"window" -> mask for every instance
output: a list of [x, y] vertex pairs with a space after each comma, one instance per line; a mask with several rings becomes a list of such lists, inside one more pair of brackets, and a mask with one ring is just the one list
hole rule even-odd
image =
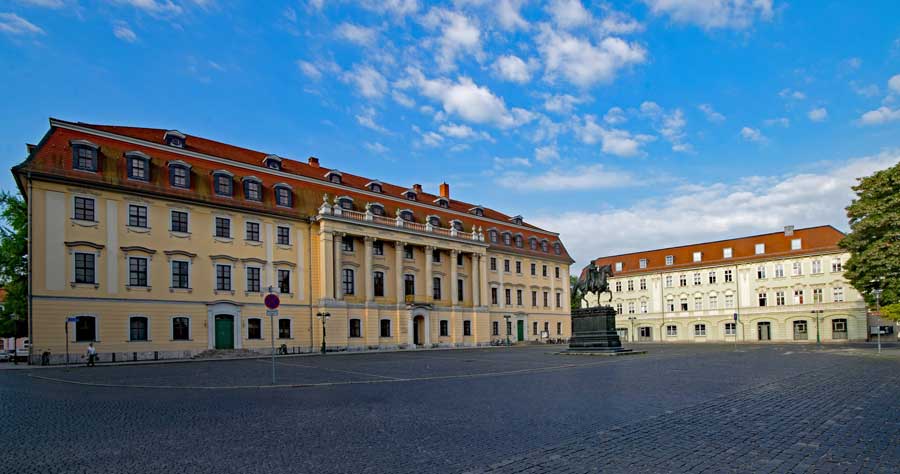
[[680, 310], [683, 311], [688, 311], [688, 302], [686, 297], [681, 297], [680, 302]]
[[695, 311], [699, 311], [703, 309], [702, 301], [702, 297], [696, 296], [694, 299], [694, 309]]
[[261, 273], [261, 269], [257, 267], [246, 267], [247, 277], [247, 282], [246, 291], [253, 293], [257, 293], [261, 292], [261, 283], [260, 279]]
[[437, 277], [433, 277], [433, 300], [440, 300], [442, 296], [441, 287], [441, 278]]
[[498, 304], [498, 290], [496, 287], [492, 287], [491, 290], [491, 304], [496, 305]]
[[404, 277], [404, 294], [407, 296], [411, 296], [415, 294], [415, 276], [407, 273]]
[[665, 264], [669, 266], [674, 264], [674, 256], [670, 255], [667, 255], [665, 258]]
[[231, 236], [230, 230], [231, 226], [231, 221], [229, 218], [221, 217], [215, 217], [215, 237], [224, 238], [230, 238]]
[[382, 185], [379, 183], [373, 182], [369, 184], [369, 190], [372, 192], [378, 193], [382, 193], [383, 191]]
[[148, 319], [145, 317], [129, 317], [129, 341], [148, 341]]
[[370, 212], [374, 215], [383, 216], [385, 216], [385, 212], [384, 208], [381, 204], [375, 203], [373, 203], [369, 208]]
[[672, 312], [676, 311], [675, 310], [675, 306], [674, 301], [671, 297], [667, 299], [666, 307], [667, 311]]
[[700, 285], [702, 282], [702, 278], [701, 273], [695, 271], [693, 279], [693, 283], [696, 287], [696, 285]]
[[171, 130], [173, 131], [167, 131], [164, 136], [164, 140], [167, 145], [174, 147], [183, 148], [185, 144], [185, 140], [186, 136], [177, 131]]
[[523, 238], [521, 235], [516, 235], [515, 238], [515, 246], [519, 248], [522, 248], [524, 243]]
[[497, 259], [494, 257], [490, 257], [490, 270], [493, 271], [497, 271]]
[[673, 325], [667, 325], [666, 328], [666, 335], [670, 337], [678, 336], [677, 335], [677, 326]]
[[73, 218], [76, 220], [91, 221], [95, 221], [95, 202], [93, 198], [75, 197], [74, 200], [74, 211]]
[[510, 260], [506, 259], [504, 259], [504, 272], [510, 273]]
[[505, 232], [502, 234], [503, 242], [504, 244], [508, 246], [511, 245], [511, 235], [509, 232]]
[[463, 302], [464, 300], [464, 280], [458, 278], [457, 283], [457, 298], [458, 302]]
[[841, 272], [842, 270], [842, 262], [840, 258], [834, 258], [832, 261], [832, 272]]
[[129, 210], [128, 225], [132, 227], [143, 228], [148, 228], [147, 207], [142, 205], [135, 205], [131, 204], [133, 205], [129, 205]]
[[129, 286], [144, 287], [148, 286], [148, 267], [147, 269], [148, 259], [143, 257], [129, 257]]
[[489, 238], [492, 243], [497, 243], [498, 241], [498, 234], [496, 230], [489, 230], [488, 232]]
[[811, 263], [811, 273], [814, 274], [821, 274], [822, 272], [822, 265], [820, 260], [813, 260]]
[[783, 264], [778, 263], [780, 264], [776, 264], [775, 269], [775, 276], [776, 278], [780, 278], [784, 277], [784, 269]]
[[484, 216], [484, 212], [483, 209], [479, 208], [475, 208], [474, 211], [474, 215], [479, 216], [477, 217], [482, 217]]
[[338, 204], [341, 209], [348, 210], [353, 210], [353, 200], [347, 197], [343, 197], [338, 200]]
[[343, 236], [341, 240], [341, 248], [343, 252], [354, 252], [354, 238], [351, 236]]
[[673, 287], [673, 276], [669, 275], [668, 274], [665, 278], [665, 284], [667, 288], [669, 288]]
[[844, 294], [843, 287], [834, 287], [833, 290], [833, 301], [836, 302], [843, 302], [844, 300]]
[[555, 278], [560, 278], [560, 269], [559, 267], [555, 267]]
[[469, 320], [464, 320], [463, 323], [463, 336], [470, 336], [472, 335], [471, 326], [471, 321]]
[[548, 252], [549, 250], [549, 243], [545, 240], [543, 241], [541, 241], [541, 248], [543, 252]]
[[531, 276], [536, 276], [536, 265], [535, 263], [531, 263], [530, 266], [530, 272]]
[[534, 321], [532, 327], [533, 336], [538, 334], [538, 322], [536, 321]]
[[548, 307], [549, 305], [549, 296], [548, 292], [544, 291], [543, 294], [543, 305], [544, 307]]
[[291, 189], [285, 186], [276, 186], [274, 190], [275, 194], [276, 201], [276, 205], [284, 207], [292, 207], [292, 194]]
[[357, 338], [361, 337], [361, 320], [354, 318], [355, 319], [350, 319], [349, 324], [349, 337], [353, 338]]
[[171, 281], [172, 288], [186, 289], [189, 288], [189, 262], [173, 260], [171, 263], [172, 276]]
[[548, 275], [548, 269], [547, 265], [542, 265], [542, 275], [543, 277], [547, 277]]
[[91, 144], [72, 145], [73, 153], [73, 168], [77, 170], [90, 171], [97, 171], [97, 162], [98, 146]]
[[372, 242], [373, 255], [378, 256], [383, 256], [384, 254], [384, 248], [383, 241], [377, 240], [376, 240]]
[[708, 280], [710, 284], [715, 284], [717, 279], [717, 273], [714, 271], [710, 271], [708, 275]]
[[404, 197], [408, 200], [415, 201], [417, 200], [417, 193], [413, 191], [408, 191], [404, 193]]
[[380, 322], [380, 330], [379, 334], [381, 338], [386, 338], [391, 337], [391, 321], [388, 319], [381, 319]]
[[169, 165], [169, 180], [171, 186], [186, 189], [190, 189], [190, 174], [189, 167], [182, 165]]
[[291, 293], [291, 288], [290, 279], [291, 271], [284, 269], [277, 269], [277, 275], [278, 291], [283, 294]]
[[644, 278], [640, 278], [639, 283], [639, 289], [642, 290], [646, 290], [647, 288], [646, 279]]
[[521, 289], [517, 289], [516, 292], [516, 303], [519, 307], [523, 305], [523, 292]]
[[497, 321], [493, 321], [492, 324], [492, 335], [494, 336], [498, 336], [499, 334], [499, 322]]
[[555, 254], [560, 255], [562, 252], [562, 248], [560, 243], [559, 242], [555, 242], [553, 245], [554, 251]]
[[256, 222], [246, 222], [246, 232], [245, 239], [249, 241], [256, 242], [261, 241], [260, 236], [260, 224]]
[[231, 282], [231, 265], [217, 264], [216, 267], [216, 290], [223, 291], [231, 291], [232, 287]]
[[561, 322], [557, 322], [557, 335], [561, 335], [562, 333], [562, 324]]
[[[648, 309], [647, 302], [642, 300], [640, 303], [640, 312], [645, 315], [648, 311]], [[557, 294], [557, 305], [559, 302], [559, 294]]]
[[791, 242], [791, 250], [799, 250], [802, 248], [801, 239], [797, 238], [799, 239], [792, 239]]
[[730, 323], [725, 323], [725, 336], [736, 336], [736, 323], [732, 322], [728, 322]]
[[414, 257], [414, 252], [413, 247], [409, 246], [405, 246], [404, 249], [404, 258], [409, 259], [413, 259]]
[[279, 339], [289, 339], [292, 337], [291, 328], [291, 319], [279, 319], [278, 324], [278, 335]]
[[176, 341], [184, 340], [185, 341], [190, 340], [190, 319], [187, 317], [176, 317], [172, 319], [172, 339]]
[[622, 292], [622, 282], [620, 281], [616, 281], [615, 284], [615, 291], [618, 292]]
[[231, 197], [233, 194], [233, 180], [231, 174], [221, 173], [216, 173], [213, 175], [214, 179], [214, 190], [215, 194], [222, 196]]
[[281, 158], [274, 155], [268, 155], [264, 160], [264, 164], [267, 168], [280, 171], [282, 168]]
[[766, 277], [766, 267], [761, 265], [762, 266], [758, 266], [757, 271], [757, 278], [760, 279], [765, 279]]
[[248, 332], [247, 334], [247, 338], [252, 340], [257, 339], [262, 339], [261, 319], [257, 318], [250, 318], [247, 322], [247, 328]]
[[384, 273], [380, 271], [373, 272], [373, 284], [374, 296], [379, 297], [384, 297]]
[[81, 253], [78, 252], [74, 253], [75, 263], [75, 283], [96, 284], [95, 273], [95, 254], [89, 253]]
[[718, 305], [717, 304], [717, 296], [715, 295], [710, 295], [709, 298], [709, 309], [716, 309]]
[[798, 290], [794, 290], [793, 303], [794, 304], [804, 304], [804, 291], [799, 289]]
[[617, 303], [616, 308], [617, 315], [618, 314], [623, 314], [623, 307], [622, 303]]
[[439, 323], [439, 333], [440, 337], [448, 337], [449, 335], [449, 322], [446, 320], [441, 320]]
[[702, 252], [694, 252], [693, 255], [693, 262], [701, 262], [702, 260]]
[[847, 339], [847, 319], [833, 319], [832, 322], [832, 339]]
[[776, 294], [776, 304], [777, 306], [781, 306], [785, 305], [785, 295], [783, 291], [777, 291]]
[[276, 231], [276, 240], [277, 244], [282, 245], [291, 245], [290, 238], [290, 228], [283, 226], [277, 226]]
[[173, 210], [170, 214], [170, 219], [171, 223], [170, 230], [174, 232], [178, 232], [185, 233], [189, 232], [188, 221], [188, 213], [183, 211], [177, 211]]
[[531, 250], [537, 250], [538, 244], [538, 242], [536, 238], [532, 237], [530, 238], [529, 239], [529, 246]]
[[757, 244], [755, 244], [755, 254], [759, 255], [760, 254], [764, 254], [765, 252], [765, 244], [761, 243]]
[[522, 272], [522, 262], [520, 261], [516, 261], [515, 264], [516, 272], [517, 274], [521, 274]]
[[648, 260], [645, 258], [643, 258], [639, 260], [639, 268], [643, 269], [647, 268], [647, 264]]
[[338, 184], [342, 184], [342, 178], [340, 174], [334, 173], [332, 172], [328, 174], [328, 179], [331, 183]]
[[[562, 307], [561, 302], [561, 293], [556, 293], [556, 305], [557, 309]], [[642, 312], [646, 313], [646, 304], [644, 301], [643, 306], [643, 310]]]
[[802, 262], [793, 262], [792, 267], [792, 275], [794, 276], [798, 276], [802, 275]]
[[732, 258], [733, 256], [733, 252], [732, 248], [728, 247], [723, 249], [723, 258]]
[[462, 253], [457, 253], [457, 259], [456, 257], [457, 262], [457, 266], [463, 266], [464, 262], [464, 258]]
[[725, 297], [725, 308], [730, 308], [734, 307], [734, 296], [731, 294], [726, 294]]
[[732, 270], [729, 269], [724, 271], [724, 281], [727, 282], [732, 282], [733, 280], [733, 275]]
[[96, 318], [92, 316], [77, 316], [75, 323], [75, 342], [92, 342], [96, 340]]
[[704, 324], [695, 324], [694, 327], [694, 332], [695, 336], [701, 337], [702, 336], [706, 336], [706, 325]]
[[767, 293], [758, 293], [758, 306], [763, 307], [767, 306]]
[[355, 295], [355, 275], [353, 269], [342, 269], [342, 290], [344, 295]]
[[682, 287], [687, 286], [687, 277], [685, 274], [681, 274], [679, 278], [680, 286]]
[[823, 297], [823, 292], [822, 288], [817, 288], [813, 289], [813, 303], [815, 304], [824, 302]]
[[627, 283], [627, 290], [629, 291], [633, 291], [634, 289], [634, 281], [632, 280], [628, 280]]
[[531, 294], [532, 305], [533, 307], [537, 307], [538, 306], [537, 297], [537, 291], [532, 291]]
[[621, 272], [623, 268], [623, 263], [621, 262], [615, 262], [614, 268], [616, 272]]
[[438, 249], [434, 249], [432, 252], [432, 259], [434, 263], [441, 263], [441, 251]]
[[512, 304], [511, 299], [511, 289], [508, 288], [504, 290], [505, 298], [505, 304], [508, 306]]
[[128, 174], [129, 178], [144, 181], [149, 181], [149, 173], [148, 169], [149, 161], [149, 157], [140, 153], [127, 153], [126, 156], [128, 167]]

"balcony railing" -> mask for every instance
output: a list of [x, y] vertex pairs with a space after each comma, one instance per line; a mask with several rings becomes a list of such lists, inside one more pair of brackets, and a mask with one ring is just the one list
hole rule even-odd
[[362, 212], [343, 208], [336, 204], [328, 204], [326, 194], [325, 199], [319, 209], [319, 216], [332, 216], [352, 220], [400, 228], [416, 232], [434, 234], [453, 238], [483, 242], [484, 235], [481, 229], [476, 227], [471, 233], [452, 228], [434, 226], [429, 223], [423, 224], [404, 220], [399, 215], [394, 218], [374, 214], [369, 210]]

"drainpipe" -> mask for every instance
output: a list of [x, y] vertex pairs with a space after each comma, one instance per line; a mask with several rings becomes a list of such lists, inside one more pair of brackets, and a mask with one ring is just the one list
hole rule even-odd
[[26, 199], [27, 203], [27, 219], [28, 223], [27, 228], [28, 247], [27, 254], [28, 277], [27, 284], [28, 306], [27, 310], [29, 342], [29, 351], [28, 364], [32, 364], [32, 352], [34, 347], [33, 330], [33, 308], [32, 283], [33, 273], [32, 268], [33, 256], [32, 247], [33, 249], [32, 236], [32, 213], [33, 189], [31, 177], [31, 173], [29, 171], [27, 175], [28, 185], [28, 195]]
[[314, 343], [313, 330], [313, 307], [312, 280], [311, 249], [312, 245], [311, 241], [312, 229], [312, 220], [307, 219], [309, 225], [307, 226], [308, 233], [306, 241], [307, 241], [307, 257], [306, 266], [308, 270], [307, 275], [307, 282], [308, 290], [307, 294], [309, 299], [308, 309], [309, 307], [309, 327], [310, 349], [310, 353], [312, 351]]
[[659, 273], [660, 291], [660, 299], [662, 319], [659, 332], [660, 336], [660, 342], [665, 342], [665, 338], [663, 333], [665, 326], [665, 319], [666, 313], [664, 291], [664, 278], [662, 272]]

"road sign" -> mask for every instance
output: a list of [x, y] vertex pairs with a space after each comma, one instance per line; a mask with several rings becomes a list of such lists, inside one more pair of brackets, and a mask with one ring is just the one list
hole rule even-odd
[[734, 321], [737, 322], [738, 320], [738, 313], [734, 313], [733, 318], [734, 316]]
[[274, 310], [268, 310], [266, 311], [266, 315], [272, 317], [277, 317], [278, 315], [278, 310], [276, 309]]
[[264, 303], [267, 308], [271, 310], [277, 309], [280, 305], [280, 301], [279, 297], [275, 294], [267, 294], [264, 300]]
[[77, 320], [77, 318], [73, 317], [68, 317], [66, 321], [68, 323], [75, 323]]

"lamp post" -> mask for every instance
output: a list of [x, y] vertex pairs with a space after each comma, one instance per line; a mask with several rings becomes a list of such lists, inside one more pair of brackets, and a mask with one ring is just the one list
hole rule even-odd
[[321, 320], [322, 324], [322, 334], [321, 353], [324, 355], [326, 352], [326, 320], [330, 317], [330, 313], [326, 312], [318, 312], [316, 316]]
[[630, 321], [631, 329], [631, 342], [635, 342], [634, 329], [634, 324], [637, 317], [633, 316], [629, 316], [627, 319]]
[[512, 328], [510, 320], [511, 319], [511, 315], [507, 314], [503, 316], [506, 322], [506, 346], [509, 347], [510, 345], [510, 336]]
[[816, 327], [817, 335], [816, 333], [817, 341], [817, 348], [821, 348], [820, 324], [820, 319], [821, 315], [824, 311], [820, 309], [817, 309], [810, 312], [815, 315], [816, 321]]
[[879, 320], [879, 324], [877, 330], [877, 350], [880, 355], [881, 352], [881, 343], [880, 338], [881, 330], [881, 326], [880, 319], [881, 321], [880, 304], [880, 297], [883, 291], [881, 288], [877, 288], [870, 291], [875, 295], [876, 301], [876, 311], [878, 314]]

